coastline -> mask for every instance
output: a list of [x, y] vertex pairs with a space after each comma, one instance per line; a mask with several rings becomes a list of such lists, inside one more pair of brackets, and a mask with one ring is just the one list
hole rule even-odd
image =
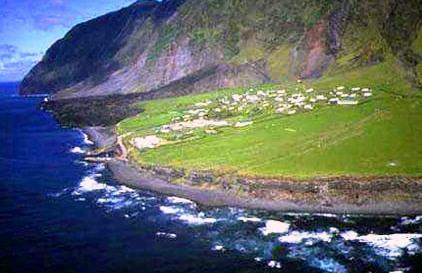
[[[422, 179], [418, 178], [413, 179], [407, 178], [392, 177], [374, 178], [374, 181], [366, 181], [362, 183], [362, 179], [356, 179], [351, 177], [322, 179], [309, 182], [285, 181], [247, 181], [247, 183], [260, 183], [262, 195], [254, 191], [250, 194], [239, 196], [229, 190], [204, 187], [196, 185], [170, 183], [172, 176], [166, 172], [144, 169], [135, 165], [128, 160], [123, 160], [118, 156], [113, 155], [109, 160], [105, 161], [108, 168], [119, 183], [135, 188], [188, 199], [204, 206], [215, 207], [235, 207], [251, 209], [259, 209], [271, 211], [299, 213], [363, 214], [368, 215], [422, 215], [422, 190]], [[99, 155], [98, 151], [113, 151], [117, 146], [117, 137], [112, 129], [100, 127], [90, 127], [82, 129], [94, 143], [98, 150], [94, 155]], [[377, 200], [376, 196], [380, 196], [383, 191], [394, 196], [396, 191], [403, 192], [411, 197], [393, 201]], [[354, 195], [360, 195], [356, 199]]]
[[86, 127], [81, 129], [81, 131], [85, 134], [86, 134], [90, 141], [92, 141], [94, 145], [95, 145], [97, 149], [105, 150], [106, 149], [112, 149], [115, 143], [116, 143], [117, 137], [115, 133], [113, 128], [109, 127]]

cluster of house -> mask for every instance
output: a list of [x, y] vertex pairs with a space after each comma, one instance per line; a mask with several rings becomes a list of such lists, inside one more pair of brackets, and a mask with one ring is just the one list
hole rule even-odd
[[[264, 111], [268, 113], [274, 112], [285, 115], [293, 115], [299, 112], [311, 111], [319, 105], [327, 104], [330, 105], [356, 105], [362, 100], [371, 96], [373, 91], [369, 88], [358, 88], [360, 87], [347, 88], [343, 86], [339, 86], [328, 92], [319, 92], [311, 88], [301, 90], [297, 89], [293, 92], [289, 92], [285, 90], [269, 90], [267, 91], [250, 89], [243, 94], [234, 94], [230, 96], [226, 96], [213, 100], [209, 100], [197, 103], [193, 105], [180, 116], [173, 119], [171, 123], [163, 125], [158, 129], [157, 133], [165, 134], [178, 131], [191, 130], [197, 128], [204, 128], [207, 134], [216, 134], [215, 128], [221, 127], [232, 126], [238, 128], [248, 126], [254, 123], [252, 120], [234, 121], [229, 122], [224, 118], [240, 116], [250, 116], [252, 110]], [[137, 148], [151, 148], [149, 146], [158, 146], [161, 141], [154, 136], [150, 136], [145, 138], [138, 138]]]
[[372, 91], [368, 88], [362, 88], [356, 87], [348, 89], [344, 86], [340, 86], [327, 93], [320, 93], [311, 88], [301, 91], [296, 90], [296, 92], [290, 93], [285, 90], [272, 90], [266, 91], [258, 90], [256, 93], [252, 88], [244, 94], [235, 94], [231, 96], [226, 96], [213, 101], [209, 100], [195, 104], [190, 110], [186, 111], [182, 119], [186, 121], [197, 118], [205, 118], [212, 113], [212, 116], [218, 116], [219, 113], [228, 112], [234, 115], [243, 113], [253, 108], [258, 108], [258, 110], [270, 110], [283, 114], [292, 115], [300, 111], [311, 111], [319, 104], [342, 105], [357, 105], [360, 100], [372, 96]]

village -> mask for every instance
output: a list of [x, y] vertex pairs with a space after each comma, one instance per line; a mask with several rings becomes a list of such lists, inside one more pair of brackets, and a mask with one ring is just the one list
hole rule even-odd
[[217, 128], [228, 127], [240, 128], [252, 125], [257, 118], [266, 115], [271, 115], [290, 116], [305, 112], [313, 111], [321, 107], [328, 106], [341, 106], [348, 107], [356, 105], [366, 100], [373, 95], [372, 89], [368, 88], [338, 86], [329, 92], [325, 91], [318, 91], [313, 88], [301, 88], [297, 87], [292, 90], [281, 89], [271, 90], [265, 90], [250, 88], [246, 90], [243, 94], [234, 94], [230, 96], [225, 96], [212, 100], [208, 100], [196, 103], [190, 106], [182, 113], [173, 119], [170, 123], [162, 125], [155, 130], [156, 135], [151, 135], [133, 138], [131, 143], [140, 150], [155, 148], [159, 146], [180, 142], [218, 133]]

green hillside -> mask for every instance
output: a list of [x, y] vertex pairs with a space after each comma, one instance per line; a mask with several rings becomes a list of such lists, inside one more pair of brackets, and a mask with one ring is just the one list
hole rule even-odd
[[[119, 123], [117, 127], [118, 133], [124, 136], [124, 142], [129, 149], [131, 158], [143, 165], [158, 165], [183, 169], [188, 172], [194, 170], [210, 170], [216, 174], [233, 173], [246, 176], [307, 178], [321, 176], [363, 176], [396, 175], [414, 176], [422, 174], [422, 147], [420, 143], [422, 136], [422, 98], [419, 91], [406, 80], [406, 74], [393, 58], [377, 65], [360, 68], [337, 74], [333, 72], [320, 79], [301, 83], [291, 82], [279, 85], [267, 85], [251, 88], [218, 90], [204, 94], [142, 102], [138, 106], [145, 111], [135, 117], [129, 118]], [[224, 110], [216, 112], [224, 98], [229, 98], [234, 94], [240, 95], [246, 92], [253, 97], [259, 91], [268, 95], [286, 89], [285, 98], [300, 93], [305, 97], [305, 104], [312, 105], [312, 109], [304, 109], [303, 106], [277, 113], [277, 103], [270, 99], [246, 106], [241, 110]], [[186, 111], [197, 109], [196, 103], [203, 103], [202, 110], [207, 111], [206, 120], [225, 120], [231, 125], [222, 127], [210, 126], [199, 128], [185, 128], [181, 130], [161, 130], [163, 125], [177, 123], [187, 116]], [[317, 96], [334, 97], [332, 89], [342, 90], [347, 100], [352, 93], [351, 89], [357, 87], [370, 89], [371, 96], [363, 97], [361, 89], [356, 96], [357, 105], [331, 105], [327, 102], [308, 102]], [[134, 139], [152, 135], [160, 139], [160, 144], [153, 148], [138, 149], [135, 145]], [[247, 126], [237, 128], [234, 124], [246, 124], [253, 122]], [[314, 91], [307, 93], [311, 87]]]

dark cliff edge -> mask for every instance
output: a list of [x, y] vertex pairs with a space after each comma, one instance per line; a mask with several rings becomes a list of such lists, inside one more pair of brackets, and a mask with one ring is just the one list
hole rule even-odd
[[175, 171], [167, 169], [161, 170], [142, 169], [127, 162], [112, 159], [106, 162], [114, 177], [121, 183], [136, 188], [189, 199], [201, 205], [213, 207], [222, 207], [226, 206], [284, 212], [349, 214], [382, 215], [420, 215], [422, 211], [420, 194], [422, 185], [420, 177], [413, 180], [398, 177], [394, 178], [387, 177], [383, 178], [359, 179], [348, 177], [341, 177], [329, 179], [319, 179], [312, 181], [301, 181], [275, 180], [271, 181], [239, 178], [243, 184], [231, 184], [231, 188], [219, 187], [217, 182], [208, 182], [201, 178], [191, 180], [189, 184], [172, 183]]
[[50, 103], [44, 106], [58, 113], [58, 117], [65, 117], [68, 124], [108, 125], [137, 112], [131, 105], [139, 100], [151, 99], [190, 94], [228, 87], [241, 87], [289, 80], [315, 78], [337, 73], [345, 73], [357, 67], [369, 66], [394, 57], [404, 68], [412, 85], [420, 86], [421, 76], [416, 69], [422, 62], [422, 57], [415, 52], [411, 45], [421, 30], [422, 6], [418, 0], [401, 1], [395, 0], [356, 1], [274, 0], [243, 1], [229, 0], [167, 0], [163, 1], [138, 1], [127, 7], [76, 26], [50, 48], [42, 59], [25, 77], [20, 87], [20, 93], [24, 95], [42, 93], [51, 93]]

